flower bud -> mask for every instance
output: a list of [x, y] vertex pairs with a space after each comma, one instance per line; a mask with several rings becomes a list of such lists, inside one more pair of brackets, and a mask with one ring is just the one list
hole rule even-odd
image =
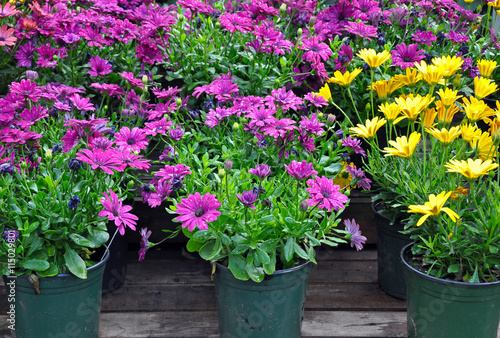
[[28, 79], [35, 80], [39, 78], [38, 73], [36, 71], [28, 70], [26, 72], [26, 78]]
[[52, 149], [46, 149], [45, 153], [45, 157], [50, 160], [52, 157]]
[[179, 22], [181, 22], [185, 20], [185, 16], [183, 14], [179, 14], [178, 19]]
[[180, 107], [182, 104], [182, 99], [180, 98], [176, 98], [176, 103], [177, 107]]
[[233, 131], [235, 131], [235, 132], [239, 130], [239, 124], [236, 122], [235, 122], [232, 127]]
[[310, 21], [309, 19], [309, 24], [312, 25], [314, 25], [316, 22], [316, 16], [311, 16]]
[[324, 117], [324, 113], [323, 112], [319, 112], [318, 114], [317, 112], [317, 117], [318, 119], [322, 119]]
[[305, 212], [308, 210], [309, 206], [309, 202], [307, 200], [303, 200], [301, 204], [300, 205], [300, 209]]
[[302, 36], [303, 32], [302, 28], [300, 28], [297, 30], [297, 34], [299, 37]]
[[27, 164], [26, 161], [24, 161], [20, 163], [20, 166], [22, 169], [26, 169], [27, 168]]
[[365, 108], [367, 111], [371, 110], [371, 104], [369, 103], [367, 103], [365, 107]]
[[459, 87], [460, 85], [461, 75], [459, 74], [457, 74], [454, 79], [453, 81], [453, 85], [456, 87]]
[[127, 188], [130, 189], [133, 187], [134, 183], [134, 182], [133, 180], [129, 180], [127, 183]]
[[142, 78], [142, 82], [145, 86], [148, 82], [148, 77], [147, 75], [143, 75]]
[[227, 170], [231, 170], [233, 167], [233, 163], [234, 165], [233, 161], [232, 161], [228, 159], [229, 160], [226, 160], [224, 168]]
[[350, 191], [351, 190], [347, 189], [344, 191], [344, 195], [348, 197], [350, 196]]
[[225, 170], [223, 169], [219, 169], [218, 174], [220, 178], [221, 176], [221, 178], [225, 176], [226, 174]]
[[283, 3], [283, 5], [282, 3], [279, 9], [281, 14], [285, 14], [287, 10], [287, 5]]
[[53, 54], [53, 60], [56, 61], [60, 58], [59, 57], [56, 53], [54, 56]]
[[332, 126], [336, 121], [336, 119], [335, 115], [331, 114], [328, 114], [327, 119], [327, 124], [328, 126]]

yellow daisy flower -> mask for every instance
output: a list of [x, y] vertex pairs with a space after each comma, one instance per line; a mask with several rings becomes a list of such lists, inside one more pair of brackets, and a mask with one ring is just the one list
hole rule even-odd
[[467, 118], [469, 119], [472, 124], [486, 117], [488, 117], [494, 114], [494, 112], [484, 101], [476, 99], [477, 98], [470, 96], [470, 102], [468, 98], [463, 98], [463, 110], [466, 114]]
[[452, 220], [454, 223], [459, 218], [458, 214], [449, 208], [443, 207], [446, 202], [450, 196], [452, 192], [451, 191], [447, 193], [444, 191], [437, 195], [437, 196], [433, 194], [429, 195], [429, 201], [425, 202], [424, 205], [410, 205], [409, 208], [408, 213], [420, 213], [424, 214], [417, 223], [417, 227], [418, 226], [422, 225], [428, 217], [433, 216], [439, 215], [442, 211], [446, 213]]
[[371, 120], [366, 119], [365, 124], [366, 125], [358, 124], [357, 123], [357, 127], [351, 127], [350, 130], [351, 133], [357, 136], [370, 139], [374, 137], [379, 128], [386, 124], [387, 121], [383, 118], [379, 119], [379, 117], [376, 117]]
[[400, 83], [405, 86], [407, 86], [412, 87], [422, 79], [422, 75], [419, 73], [417, 69], [410, 67], [409, 67], [405, 69], [405, 74], [398, 74], [393, 77]]
[[423, 97], [419, 95], [415, 97], [406, 97], [406, 99], [400, 98], [402, 97], [395, 98], [396, 103], [399, 105], [405, 118], [407, 118], [413, 122], [417, 117], [434, 99], [434, 97], [431, 98], [427, 95]]
[[495, 145], [492, 138], [488, 132], [483, 132], [480, 136], [474, 139], [469, 142], [471, 148], [475, 149], [478, 157], [483, 160], [492, 160], [497, 157], [498, 151], [497, 152], [498, 146]]
[[440, 84], [444, 84], [444, 80], [443, 80], [445, 72], [445, 71], [442, 67], [438, 67], [434, 65], [427, 65], [425, 61], [421, 61], [420, 63], [416, 62], [415, 61], [415, 66], [419, 71], [421, 76], [424, 81], [432, 85]]
[[437, 111], [438, 124], [448, 124], [452, 122], [454, 116], [459, 110], [458, 106], [454, 105], [449, 106], [451, 107], [446, 108], [443, 103], [442, 101], [436, 101], [435, 104]]
[[335, 76], [326, 81], [328, 82], [333, 83], [343, 86], [349, 86], [356, 77], [362, 70], [362, 68], [356, 68], [351, 72], [347, 71], [343, 74], [339, 71], [335, 71], [334, 75]]
[[452, 56], [454, 57], [448, 56], [441, 56], [443, 57], [434, 58], [432, 59], [432, 63], [436, 66], [437, 66], [444, 70], [444, 77], [449, 77], [453, 75], [459, 70], [462, 65], [464, 61], [460, 57]]
[[401, 110], [400, 106], [396, 103], [395, 102], [391, 103], [386, 102], [380, 105], [379, 106], [379, 110], [383, 113], [386, 120], [390, 123], [396, 124], [404, 118], [400, 116]]
[[487, 3], [489, 7], [490, 6], [493, 7], [495, 10], [500, 9], [500, 0], [493, 0], [495, 1], [491, 1]]
[[500, 112], [498, 112], [494, 115], [496, 116], [492, 119], [488, 118], [484, 118], [483, 121], [490, 125], [488, 131], [492, 137], [494, 142], [497, 143], [500, 138]]
[[399, 82], [398, 82], [393, 78], [392, 78], [388, 81], [384, 80], [378, 81], [367, 87], [368, 90], [375, 90], [379, 99], [385, 99], [395, 91], [403, 86], [404, 85]]
[[497, 68], [497, 62], [483, 59], [477, 61], [477, 66], [482, 77], [490, 77], [495, 68]]
[[454, 102], [458, 99], [462, 97], [462, 95], [458, 95], [458, 91], [451, 90], [450, 88], [446, 88], [444, 91], [442, 88], [436, 93], [440, 96], [441, 100], [445, 107], [449, 107], [454, 104]]
[[437, 112], [434, 108], [428, 108], [424, 113], [420, 115], [420, 117], [421, 123], [424, 128], [430, 128], [434, 126], [435, 124], [434, 122], [438, 113]]
[[489, 78], [481, 77], [475, 77], [474, 80], [474, 89], [476, 98], [479, 100], [497, 91], [498, 87], [495, 82], [488, 79]]
[[483, 131], [479, 130], [475, 124], [470, 124], [466, 123], [461, 125], [460, 126], [462, 139], [467, 142], [469, 142], [481, 136], [482, 132]]
[[440, 130], [435, 128], [426, 128], [426, 131], [433, 136], [439, 140], [439, 141], [445, 145], [449, 144], [459, 136], [460, 136], [461, 132], [460, 127], [458, 126], [454, 126], [456, 127], [453, 127], [448, 130], [444, 128]]
[[407, 140], [407, 136], [396, 137], [396, 141], [390, 140], [387, 142], [395, 148], [385, 147], [383, 151], [385, 153], [384, 157], [391, 156], [397, 156], [407, 158], [413, 154], [415, 149], [421, 138], [421, 134], [417, 132], [412, 132]]
[[468, 180], [474, 180], [481, 176], [486, 175], [492, 170], [498, 167], [498, 163], [494, 163], [490, 160], [483, 161], [479, 159], [474, 160], [470, 158], [466, 160], [450, 160], [445, 166], [448, 172], [455, 172], [459, 173], [464, 176]]
[[332, 95], [331, 96], [331, 91], [329, 86], [328, 83], [324, 83], [326, 84], [321, 88], [320, 88], [318, 93], [313, 93], [315, 94], [322, 97], [327, 101], [331, 99]]
[[346, 170], [347, 166], [350, 165], [354, 167], [353, 163], [348, 164], [347, 162], [343, 161], [340, 163], [343, 165], [342, 169], [335, 179], [334, 178], [333, 182], [335, 185], [339, 185], [341, 190], [342, 189], [346, 188], [350, 191], [350, 185], [352, 181], [352, 177], [350, 173]]
[[385, 50], [380, 53], [378, 53], [373, 49], [363, 49], [358, 52], [357, 56], [358, 56], [362, 59], [372, 68], [376, 68], [378, 67], [385, 62], [389, 60], [392, 56], [389, 52]]

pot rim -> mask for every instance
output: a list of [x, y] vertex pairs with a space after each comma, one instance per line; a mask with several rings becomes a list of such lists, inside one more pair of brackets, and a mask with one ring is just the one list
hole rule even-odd
[[[311, 261], [306, 261], [306, 262], [288, 269], [277, 270], [271, 275], [267, 275], [266, 273], [266, 276], [272, 276], [284, 274], [304, 269], [309, 265], [314, 263]], [[215, 262], [217, 268], [231, 272], [229, 268], [225, 266], [218, 262]]]
[[444, 279], [431, 276], [423, 272], [418, 270], [413, 267], [406, 261], [404, 257], [406, 252], [410, 250], [415, 243], [411, 243], [404, 246], [400, 252], [400, 260], [406, 270], [414, 274], [418, 274], [422, 278], [436, 283], [443, 284], [452, 285], [461, 287], [474, 288], [490, 286], [496, 286], [500, 284], [500, 280], [492, 282], [478, 283], [474, 283], [462, 282]]

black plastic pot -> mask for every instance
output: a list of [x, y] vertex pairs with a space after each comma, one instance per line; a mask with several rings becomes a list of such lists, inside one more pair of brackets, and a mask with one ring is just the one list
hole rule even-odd
[[[127, 270], [128, 239], [128, 235], [126, 231], [123, 236], [117, 233], [113, 241], [109, 247], [109, 259], [104, 270], [102, 289], [102, 293], [105, 294], [112, 292], [120, 288], [124, 284], [126, 276]], [[112, 222], [108, 222], [107, 227], [108, 232], [110, 235], [110, 241], [116, 229], [116, 225]]]
[[378, 284], [382, 291], [396, 298], [402, 299], [406, 299], [406, 288], [403, 270], [399, 257], [402, 248], [412, 242], [409, 235], [402, 234], [400, 231], [404, 230], [404, 225], [398, 221], [391, 225], [391, 219], [381, 214], [378, 210], [379, 202], [371, 204], [375, 216], [377, 231], [377, 254], [378, 276]]

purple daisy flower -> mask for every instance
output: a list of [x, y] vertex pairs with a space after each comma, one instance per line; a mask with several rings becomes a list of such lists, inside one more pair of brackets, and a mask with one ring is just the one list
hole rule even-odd
[[257, 198], [257, 192], [251, 191], [243, 191], [242, 194], [236, 194], [241, 203], [246, 207], [248, 207], [252, 209], [256, 209], [256, 207], [252, 204], [256, 202]]
[[286, 171], [287, 169], [288, 174], [299, 180], [302, 180], [309, 177], [313, 175], [316, 175], [317, 173], [318, 172], [313, 169], [313, 164], [311, 163], [307, 163], [305, 159], [301, 162], [298, 162], [294, 160], [289, 165], [285, 165]]
[[216, 198], [216, 196], [208, 193], [202, 197], [198, 191], [194, 195], [190, 195], [186, 198], [181, 200], [181, 203], [176, 204], [176, 213], [181, 214], [174, 220], [177, 221], [182, 222], [182, 228], [188, 227], [188, 231], [193, 231], [197, 227], [201, 230], [207, 230], [208, 226], [207, 222], [214, 222], [221, 213], [216, 210], [221, 204]]
[[331, 211], [333, 210], [338, 211], [344, 208], [348, 200], [347, 196], [339, 192], [341, 186], [337, 185], [334, 185], [332, 180], [324, 176], [322, 177], [316, 176], [312, 179], [309, 179], [306, 183], [311, 187], [306, 189], [310, 195], [310, 199], [307, 200], [310, 206], [318, 205], [318, 208], [321, 209], [326, 208], [326, 210]]
[[95, 111], [95, 108], [91, 102], [90, 104], [90, 98], [82, 98], [79, 94], [75, 94], [70, 97], [70, 101], [72, 102], [75, 107], [76, 110], [83, 111]]
[[94, 57], [91, 57], [90, 62], [89, 62], [91, 69], [87, 72], [92, 76], [100, 76], [111, 73], [112, 66], [111, 65], [108, 60], [103, 59], [98, 56]]
[[469, 40], [468, 36], [457, 33], [455, 31], [451, 30], [449, 33], [445, 34], [446, 37], [450, 39], [453, 43], [461, 43], [468, 42]]
[[115, 151], [116, 157], [120, 163], [120, 171], [123, 171], [127, 166], [141, 170], [145, 170], [147, 172], [150, 166], [149, 160], [145, 159], [140, 155], [134, 153], [129, 150], [123, 148], [119, 151]]
[[32, 82], [30, 79], [26, 80], [22, 79], [19, 83], [15, 82], [9, 85], [12, 94], [16, 94], [22, 97], [29, 99], [34, 102], [37, 102], [40, 97], [42, 93], [40, 87], [37, 86], [36, 82]]
[[169, 135], [170, 139], [174, 140], [175, 141], [179, 141], [182, 137], [184, 133], [183, 129], [179, 127], [174, 128], [168, 130]]
[[328, 105], [329, 104], [327, 100], [321, 96], [320, 96], [316, 93], [312, 92], [308, 92], [304, 97], [304, 99], [310, 102], [309, 106], [314, 106], [320, 108]]
[[90, 164], [92, 169], [100, 168], [101, 169], [108, 174], [112, 175], [114, 174], [113, 170], [123, 171], [120, 166], [120, 161], [116, 157], [114, 151], [109, 150], [105, 151], [101, 149], [96, 148], [91, 150], [89, 149], [84, 149], [77, 153], [77, 159], [83, 162]]
[[344, 219], [345, 230], [350, 234], [346, 237], [351, 240], [351, 247], [355, 246], [357, 251], [362, 250], [364, 242], [365, 244], [367, 240], [367, 238], [366, 237], [361, 235], [361, 232], [359, 228], [359, 224], [356, 223], [354, 219], [350, 220], [346, 219], [345, 221]]
[[404, 43], [400, 43], [402, 44], [396, 46], [396, 50], [391, 50], [392, 56], [392, 64], [395, 66], [400, 66], [402, 70], [408, 67], [413, 67], [415, 62], [417, 62], [425, 58], [424, 50], [418, 50], [418, 44], [412, 44], [408, 46]]
[[147, 201], [148, 205], [152, 208], [154, 208], [161, 205], [163, 201], [167, 199], [167, 198], [173, 190], [172, 187], [172, 182], [163, 181], [161, 182], [155, 182], [154, 187], [155, 191], [150, 193], [147, 197]]
[[257, 107], [253, 107], [251, 108], [251, 112], [246, 115], [245, 118], [249, 118], [251, 119], [249, 125], [250, 128], [258, 127], [262, 127], [272, 122], [272, 116], [276, 111], [273, 109], [268, 109], [262, 106], [258, 108]]
[[351, 136], [347, 136], [349, 137], [343, 139], [341, 142], [342, 145], [351, 149], [357, 154], [361, 154], [364, 157], [366, 157], [366, 154], [364, 150], [362, 149], [361, 144], [362, 144], [361, 140], [352, 138]]
[[262, 179], [270, 175], [271, 171], [269, 166], [265, 164], [260, 164], [262, 165], [256, 165], [255, 168], [249, 169], [248, 172], [255, 175], [261, 179]]
[[191, 174], [190, 167], [183, 164], [178, 164], [173, 166], [167, 165], [163, 168], [157, 171], [154, 175], [157, 176], [161, 177], [159, 181], [161, 182], [164, 181], [170, 181], [174, 179], [174, 177], [179, 177], [179, 175], [182, 179], [185, 175]]
[[228, 30], [229, 32], [234, 33], [235, 31], [239, 31], [245, 33], [247, 33], [253, 30], [253, 25], [251, 19], [238, 14], [238, 13], [234, 14], [230, 13], [225, 13], [219, 17], [219, 21], [221, 26]]
[[304, 116], [300, 117], [303, 120], [298, 123], [308, 132], [312, 134], [314, 134], [318, 136], [322, 135], [325, 131], [321, 127], [325, 125], [324, 123], [319, 122], [315, 113], [313, 113], [310, 119]]
[[119, 229], [120, 234], [123, 235], [125, 234], [125, 228], [128, 226], [130, 229], [135, 230], [136, 220], [138, 220], [138, 217], [128, 212], [133, 208], [128, 205], [122, 206], [122, 200], [118, 199], [117, 195], [110, 189], [109, 192], [109, 196], [104, 191], [103, 196], [105, 197], [101, 198], [101, 203], [105, 209], [99, 212], [98, 217], [106, 217], [107, 215], [109, 222], [114, 220], [115, 224]]
[[141, 239], [140, 244], [139, 257], [139, 261], [143, 261], [145, 257], [145, 255], [149, 248], [150, 247], [149, 242], [149, 238], [152, 233], [150, 230], [149, 232], [147, 228], [142, 228], [140, 231]]
[[364, 190], [370, 190], [371, 188], [371, 180], [365, 177], [365, 173], [362, 169], [358, 169], [353, 166], [349, 165], [346, 169], [347, 171], [351, 176], [353, 180], [353, 184], [358, 186]]
[[119, 132], [115, 134], [116, 141], [116, 145], [125, 149], [135, 152], [135, 151], [139, 152], [143, 149], [147, 149], [148, 140], [146, 136], [146, 132], [138, 127], [134, 127], [131, 131], [128, 127], [122, 127]]
[[366, 38], [371, 41], [371, 37], [377, 37], [377, 28], [373, 26], [369, 25], [366, 25], [364, 22], [360, 21], [359, 23], [353, 22], [348, 22], [345, 28], [348, 32], [356, 35], [362, 38]]
[[332, 56], [332, 52], [329, 46], [322, 42], [321, 43], [316, 35], [310, 38], [306, 38], [302, 40], [302, 45], [298, 48], [306, 51], [302, 57], [303, 60], [307, 60], [312, 62], [315, 61], [320, 62], [320, 60], [327, 61]]
[[437, 38], [432, 31], [418, 31], [412, 34], [412, 36], [414, 41], [419, 43], [429, 45], [427, 46], [432, 46], [432, 42], [436, 41]]
[[32, 60], [34, 55], [35, 47], [30, 40], [29, 42], [19, 47], [18, 51], [16, 52], [14, 57], [18, 60], [18, 62], [17, 66], [20, 67], [25, 67], [30, 68], [32, 63]]
[[288, 111], [286, 110], [291, 109], [298, 110], [299, 106], [303, 104], [303, 100], [295, 95], [292, 90], [287, 91], [285, 87], [280, 88], [271, 91], [271, 95], [265, 96], [265, 101], [269, 108], [277, 109], [277, 107], [281, 107], [283, 112]]
[[297, 127], [293, 125], [295, 121], [287, 118], [281, 119], [280, 120], [273, 117], [272, 122], [268, 125], [262, 128], [262, 132], [264, 132], [264, 135], [270, 135], [275, 138], [282, 137], [286, 134], [287, 131], [297, 129]]

